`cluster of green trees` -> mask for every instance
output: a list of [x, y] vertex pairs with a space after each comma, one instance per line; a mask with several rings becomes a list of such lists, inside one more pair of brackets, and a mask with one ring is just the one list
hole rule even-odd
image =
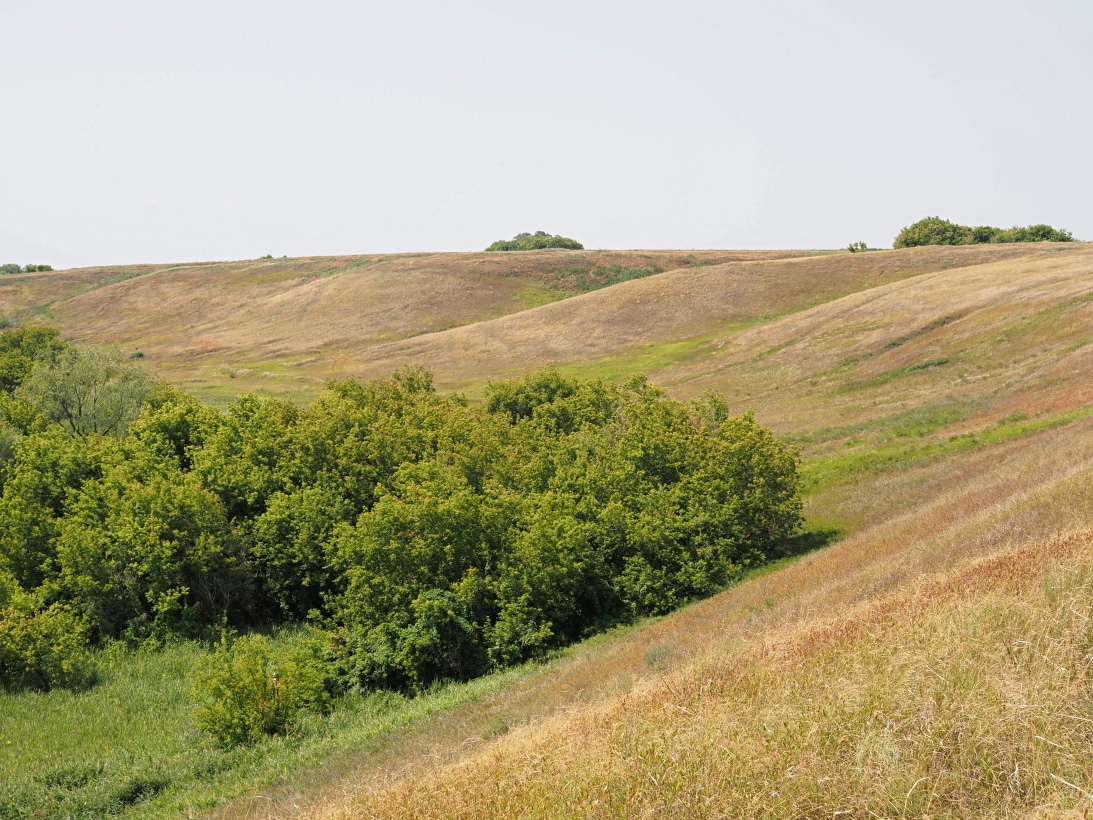
[[[418, 688], [438, 679], [465, 679], [533, 657], [635, 616], [663, 613], [726, 585], [745, 567], [775, 556], [800, 521], [799, 481], [795, 454], [747, 415], [732, 416], [718, 397], [680, 404], [639, 378], [623, 386], [566, 379], [555, 370], [490, 385], [483, 404], [437, 394], [426, 372], [409, 370], [377, 382], [334, 382], [308, 407], [245, 395], [222, 413], [144, 374], [135, 364], [98, 350], [68, 347], [50, 329], [22, 328], [0, 332], [3, 448], [0, 459], [0, 679], [6, 686], [76, 686], [90, 679], [81, 647], [117, 641], [153, 646], [174, 637], [201, 638], [257, 625], [309, 623], [318, 637], [303, 652], [311, 660], [264, 658], [262, 644], [225, 645], [199, 677], [203, 713], [226, 740], [247, 739], [255, 725], [225, 729], [216, 722], [242, 690], [268, 702], [269, 681], [248, 681], [246, 669], [289, 669], [272, 686], [293, 687], [302, 705], [350, 687]], [[255, 705], [260, 726], [278, 722]]]
[[1056, 229], [1045, 224], [1003, 229], [987, 226], [972, 227], [961, 225], [936, 217], [927, 217], [903, 229], [894, 240], [893, 248], [901, 248], [934, 245], [965, 245], [990, 243], [1043, 242], [1064, 242], [1075, 241], [1070, 231]]
[[50, 265], [40, 264], [29, 264], [22, 266], [14, 263], [0, 264], [0, 274], [17, 274], [27, 272], [43, 272], [52, 271], [53, 269]]
[[499, 240], [487, 247], [485, 251], [514, 251], [533, 250], [549, 248], [556, 248], [580, 250], [584, 248], [583, 244], [569, 238], [558, 235], [551, 235], [542, 231], [537, 231], [533, 234], [529, 233], [519, 233], [511, 240]]

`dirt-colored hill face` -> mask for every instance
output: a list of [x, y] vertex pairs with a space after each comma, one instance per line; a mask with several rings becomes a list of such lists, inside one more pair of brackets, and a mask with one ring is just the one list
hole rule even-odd
[[731, 261], [785, 258], [810, 252], [772, 251], [541, 251], [524, 253], [411, 254], [90, 269], [0, 277], [0, 314], [38, 315], [56, 322], [67, 337], [139, 350], [153, 368], [179, 383], [198, 389], [226, 385], [236, 392], [252, 389], [292, 393], [314, 392], [321, 383], [371, 347], [517, 312], [610, 284], [669, 270], [720, 264]]

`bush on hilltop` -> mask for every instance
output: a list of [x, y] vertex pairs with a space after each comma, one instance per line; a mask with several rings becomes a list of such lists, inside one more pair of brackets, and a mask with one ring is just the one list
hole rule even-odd
[[525, 233], [518, 234], [511, 240], [500, 240], [491, 244], [485, 251], [518, 251], [554, 248], [580, 250], [584, 248], [582, 244], [572, 239], [558, 235], [550, 235], [542, 231], [537, 231], [533, 234]]
[[964, 245], [994, 243], [1035, 242], [1074, 242], [1074, 236], [1068, 231], [1055, 229], [1046, 224], [1002, 229], [987, 226], [967, 227], [936, 217], [927, 217], [903, 229], [894, 240], [893, 248], [903, 248], [934, 245]]

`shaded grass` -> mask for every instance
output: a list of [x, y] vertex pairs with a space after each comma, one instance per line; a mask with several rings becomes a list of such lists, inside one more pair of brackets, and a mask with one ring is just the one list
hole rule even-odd
[[0, 818], [99, 816], [133, 813], [142, 817], [177, 816], [179, 812], [202, 810], [273, 784], [290, 772], [315, 766], [340, 751], [355, 749], [466, 702], [481, 699], [530, 671], [530, 667], [518, 668], [467, 683], [440, 686], [415, 698], [386, 692], [352, 693], [340, 699], [331, 715], [306, 719], [299, 735], [271, 738], [250, 747], [219, 749], [193, 727], [188, 693], [190, 668], [208, 649], [198, 644], [178, 644], [159, 651], [102, 653], [103, 683], [86, 693], [0, 694]]

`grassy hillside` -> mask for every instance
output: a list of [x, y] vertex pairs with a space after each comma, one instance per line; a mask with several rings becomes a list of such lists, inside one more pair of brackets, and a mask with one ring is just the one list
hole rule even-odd
[[524, 253], [420, 254], [267, 260], [167, 266], [131, 266], [0, 277], [0, 316], [52, 321], [70, 338], [121, 347], [126, 352], [143, 354], [149, 364], [177, 383], [215, 397], [253, 390], [300, 396], [316, 392], [329, 376], [354, 371], [363, 352], [380, 345], [509, 314], [610, 285], [675, 269], [690, 269], [732, 261], [791, 257], [805, 252], [546, 251]]
[[[217, 266], [196, 266], [104, 284], [121, 272], [62, 272], [36, 286], [24, 276], [0, 283], [12, 309], [47, 313], [78, 337], [108, 341], [111, 326], [128, 329], [153, 368], [215, 396], [241, 386], [304, 394], [325, 374], [377, 375], [411, 362], [431, 367], [441, 385], [476, 392], [486, 379], [558, 361], [567, 372], [616, 378], [643, 372], [681, 398], [714, 389], [803, 448], [808, 528], [792, 557], [676, 614], [603, 635], [539, 665], [445, 689], [421, 700], [353, 703], [305, 738], [262, 743], [231, 763], [175, 730], [188, 725], [178, 671], [133, 669], [121, 658], [114, 679], [87, 695], [0, 700], [0, 734], [13, 741], [0, 772], [32, 788], [78, 764], [106, 767], [83, 788], [119, 794], [130, 782], [170, 774], [171, 784], [128, 809], [141, 817], [198, 809], [222, 816], [502, 817], [749, 816], [1079, 817], [1093, 807], [1093, 657], [1093, 385], [1093, 250], [1077, 244], [915, 249], [793, 258], [624, 254], [581, 257], [598, 278], [562, 270], [548, 252], [485, 263], [492, 255], [390, 257], [357, 270], [341, 260], [306, 282], [300, 260], [247, 263], [272, 266], [268, 283], [242, 265], [223, 268], [224, 290], [215, 290]], [[73, 726], [134, 690], [140, 692], [111, 730], [73, 731], [70, 745], [38, 737], [34, 727], [61, 715]], [[152, 331], [189, 314], [224, 346], [199, 353]], [[610, 286], [612, 266], [665, 270]], [[187, 314], [143, 312], [137, 305], [184, 304], [186, 291], [196, 294]], [[140, 673], [147, 685], [126, 689], [124, 677]], [[158, 716], [165, 740], [143, 727]], [[422, 283], [453, 288], [441, 299]]]

